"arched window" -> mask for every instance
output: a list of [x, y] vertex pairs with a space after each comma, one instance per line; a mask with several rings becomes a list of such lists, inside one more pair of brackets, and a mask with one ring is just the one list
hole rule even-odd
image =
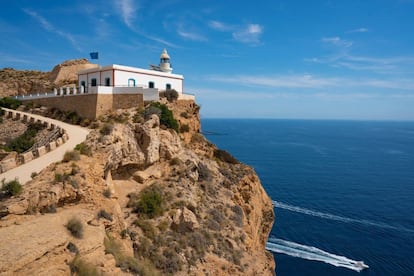
[[171, 84], [167, 83], [166, 86], [166, 90], [171, 90]]
[[131, 87], [135, 87], [135, 79], [131, 78], [129, 79], [128, 80], [128, 86]]
[[150, 81], [148, 84], [149, 89], [150, 88], [154, 88], [155, 86], [154, 82]]

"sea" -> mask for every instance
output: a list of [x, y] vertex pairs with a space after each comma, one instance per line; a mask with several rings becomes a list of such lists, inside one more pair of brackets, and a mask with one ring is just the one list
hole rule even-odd
[[[297, 275], [414, 275], [414, 122], [309, 120], [237, 119], [202, 119], [202, 130], [208, 140], [230, 153], [241, 161], [253, 167], [258, 175], [265, 190], [272, 199], [276, 218], [267, 243], [266, 248], [275, 255], [277, 276]], [[362, 269], [365, 264], [370, 268]]]

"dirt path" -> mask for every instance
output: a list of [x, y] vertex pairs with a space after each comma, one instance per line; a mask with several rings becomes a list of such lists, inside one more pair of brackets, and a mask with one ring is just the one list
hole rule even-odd
[[[38, 115], [23, 112], [19, 112], [22, 114], [26, 114], [31, 117], [55, 124], [61, 128], [66, 130], [69, 138], [65, 143], [54, 150], [40, 157], [20, 166], [10, 170], [4, 173], [0, 174], [0, 180], [5, 179], [8, 181], [17, 178], [21, 184], [24, 184], [30, 180], [31, 180], [31, 174], [34, 172], [39, 173], [42, 169], [46, 167], [52, 163], [62, 160], [65, 153], [67, 151], [73, 150], [76, 145], [84, 141], [91, 130], [78, 126], [69, 124], [56, 120]], [[7, 110], [6, 107], [2, 109]]]

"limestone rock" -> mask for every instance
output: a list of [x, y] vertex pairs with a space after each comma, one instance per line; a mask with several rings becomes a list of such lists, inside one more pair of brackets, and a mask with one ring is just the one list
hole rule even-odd
[[145, 166], [145, 156], [135, 138], [134, 134], [130, 128], [123, 125], [116, 125], [108, 139], [111, 139], [106, 143], [110, 145], [109, 153], [105, 167], [105, 171], [111, 170], [115, 170], [123, 166], [132, 165], [139, 168]]
[[185, 207], [177, 210], [173, 217], [173, 222], [172, 227], [173, 227], [179, 232], [183, 232], [194, 231], [194, 230], [199, 228], [200, 226], [198, 221], [197, 218], [194, 213]]
[[160, 157], [160, 131], [159, 127], [160, 123], [157, 115], [153, 114], [148, 121], [141, 125], [137, 124], [135, 129], [135, 133], [136, 139], [141, 149], [144, 151], [146, 159], [146, 165], [148, 166], [158, 161]]

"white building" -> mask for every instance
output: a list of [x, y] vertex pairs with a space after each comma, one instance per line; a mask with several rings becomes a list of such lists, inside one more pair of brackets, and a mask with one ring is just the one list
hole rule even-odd
[[82, 93], [112, 94], [123, 93], [121, 94], [138, 93], [144, 93], [144, 101], [159, 99], [158, 92], [164, 90], [168, 90], [175, 89], [179, 94], [179, 98], [184, 98], [193, 97], [189, 95], [183, 95], [183, 84], [184, 76], [171, 73], [173, 69], [171, 67], [170, 58], [165, 48], [160, 57], [160, 66], [150, 65], [150, 69], [145, 69], [114, 64], [102, 67], [101, 66], [94, 68], [83, 70], [78, 72], [78, 84]]

